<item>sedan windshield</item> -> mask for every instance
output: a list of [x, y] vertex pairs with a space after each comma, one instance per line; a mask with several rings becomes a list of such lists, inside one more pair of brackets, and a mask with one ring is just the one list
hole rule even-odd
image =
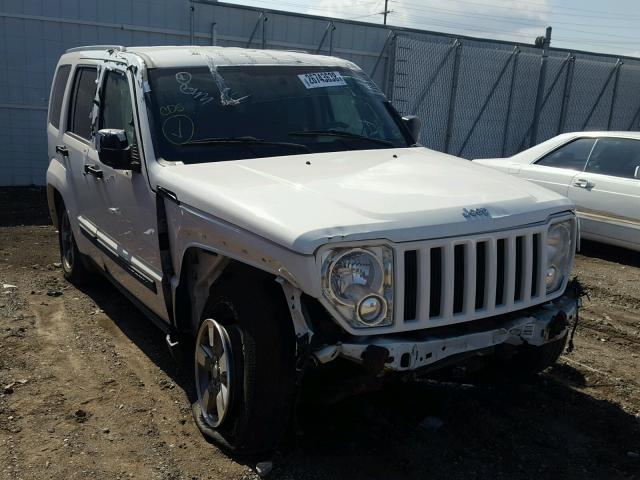
[[215, 68], [201, 67], [159, 68], [149, 70], [150, 93], [149, 114], [152, 125], [156, 156], [165, 160], [195, 163], [335, 151], [407, 147], [410, 141], [399, 116], [372, 81], [361, 71], [337, 67], [289, 66], [231, 66]]

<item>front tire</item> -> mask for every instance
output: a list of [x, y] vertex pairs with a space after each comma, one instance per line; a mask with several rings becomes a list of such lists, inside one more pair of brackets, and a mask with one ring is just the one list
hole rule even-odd
[[194, 357], [197, 400], [193, 405], [194, 418], [203, 434], [225, 450], [238, 455], [252, 455], [271, 452], [276, 448], [287, 430], [292, 410], [295, 386], [295, 341], [290, 319], [280, 291], [273, 279], [259, 275], [252, 279], [236, 277], [225, 278], [205, 306], [196, 338]]

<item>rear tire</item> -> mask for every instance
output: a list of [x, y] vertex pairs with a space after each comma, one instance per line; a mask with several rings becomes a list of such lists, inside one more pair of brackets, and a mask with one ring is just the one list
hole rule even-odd
[[[272, 452], [282, 439], [289, 425], [295, 390], [295, 338], [286, 305], [281, 299], [282, 293], [272, 279], [259, 275], [249, 279], [237, 277], [225, 278], [209, 299], [204, 309], [195, 344], [195, 380], [199, 399], [193, 404], [194, 418], [202, 433], [223, 449], [237, 455], [252, 455]], [[213, 343], [217, 343], [216, 351], [225, 351], [219, 347], [225, 343], [229, 353], [225, 362], [214, 359], [215, 366], [224, 363], [230, 365], [227, 371], [229, 386], [227, 393], [229, 401], [224, 413], [207, 411], [207, 404], [203, 394], [204, 388], [197, 383], [205, 377], [198, 368], [198, 349], [202, 342], [202, 330], [210, 330], [212, 326], [217, 329], [216, 335], [227, 338]]]
[[58, 235], [60, 254], [60, 260], [64, 276], [67, 280], [76, 285], [83, 285], [87, 283], [91, 280], [91, 274], [87, 266], [87, 258], [78, 249], [70, 222], [69, 214], [63, 204], [60, 204], [61, 210], [59, 221]]

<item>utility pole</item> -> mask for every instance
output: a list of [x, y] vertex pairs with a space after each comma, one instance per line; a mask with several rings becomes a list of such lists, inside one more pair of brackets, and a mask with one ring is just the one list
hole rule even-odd
[[387, 16], [390, 12], [388, 9], [388, 0], [385, 0], [384, 6], [383, 17], [383, 24], [386, 25], [387, 25]]

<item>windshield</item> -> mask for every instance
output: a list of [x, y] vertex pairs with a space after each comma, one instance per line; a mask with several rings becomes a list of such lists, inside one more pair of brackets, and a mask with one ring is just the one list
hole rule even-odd
[[398, 115], [372, 81], [361, 71], [338, 67], [290, 66], [229, 66], [216, 68], [200, 67], [158, 68], [149, 70], [150, 100], [148, 106], [157, 158], [166, 160], [193, 163], [347, 150], [406, 147], [411, 144]]

